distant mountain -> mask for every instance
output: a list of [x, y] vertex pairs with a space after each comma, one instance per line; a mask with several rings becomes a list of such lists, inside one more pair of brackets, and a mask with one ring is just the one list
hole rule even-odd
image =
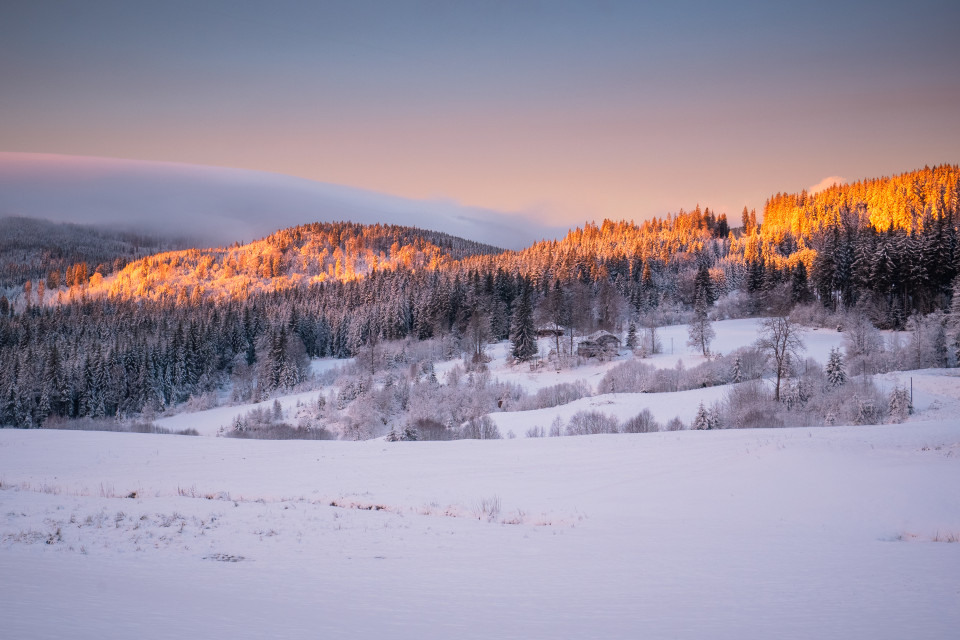
[[190, 246], [190, 241], [126, 232], [120, 232], [94, 226], [52, 222], [45, 220], [17, 217], [0, 217], [0, 289], [20, 286], [27, 280], [44, 280], [55, 286], [65, 279], [66, 272], [82, 264], [83, 270], [92, 275], [95, 271], [105, 275], [122, 268], [131, 260], [163, 251]]
[[446, 200], [415, 200], [349, 187], [265, 172], [181, 164], [39, 154], [0, 152], [0, 215], [44, 218], [57, 221], [106, 225], [115, 229], [143, 231], [165, 235], [187, 233], [208, 245], [228, 245], [235, 242], [247, 242], [282, 228], [319, 221], [349, 220], [367, 224], [392, 224], [433, 229], [482, 242], [518, 249], [566, 230], [549, 228], [521, 215], [468, 207]]

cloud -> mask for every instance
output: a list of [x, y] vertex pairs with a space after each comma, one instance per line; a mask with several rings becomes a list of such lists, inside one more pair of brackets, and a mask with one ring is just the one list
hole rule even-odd
[[840, 176], [829, 176], [807, 189], [808, 193], [815, 194], [825, 190], [834, 185], [841, 185], [846, 183], [846, 180]]
[[118, 229], [145, 231], [221, 245], [251, 241], [285, 227], [314, 222], [347, 220], [359, 223], [380, 223], [416, 226], [510, 249], [521, 249], [540, 239], [557, 237], [566, 231], [540, 224], [534, 216], [469, 207], [447, 200], [414, 200], [360, 189], [265, 172], [167, 163], [53, 155], [0, 152], [0, 216], [14, 215], [77, 223], [108, 225]]

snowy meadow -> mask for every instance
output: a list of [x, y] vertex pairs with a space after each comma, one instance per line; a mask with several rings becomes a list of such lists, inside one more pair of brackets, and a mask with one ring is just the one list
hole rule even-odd
[[[4, 638], [162, 638], [186, 634], [210, 638], [315, 637], [475, 638], [770, 638], [946, 638], [960, 626], [960, 378], [950, 369], [891, 372], [873, 377], [882, 393], [913, 380], [915, 413], [901, 424], [690, 431], [699, 405], [723, 401], [733, 384], [669, 392], [601, 393], [601, 381], [632, 355], [558, 370], [510, 365], [494, 345], [488, 375], [532, 394], [563, 382], [585, 386], [587, 395], [554, 407], [489, 413], [502, 438], [443, 442], [289, 440], [277, 441], [215, 437], [256, 407], [244, 404], [156, 419], [157, 426], [196, 429], [202, 437], [152, 434], [0, 429], [0, 572], [7, 590], [0, 604]], [[683, 430], [562, 437], [525, 437], [533, 427], [564, 423], [588, 408], [624, 421], [646, 409], [662, 428], [679, 416]], [[689, 370], [707, 361], [685, 348], [685, 327], [663, 327], [666, 352], [642, 360], [656, 368]], [[756, 340], [756, 320], [718, 321], [715, 348], [729, 353]], [[335, 406], [333, 391], [319, 388], [263, 403], [289, 421], [323, 394]], [[807, 357], [824, 364], [843, 334], [819, 328], [804, 335]], [[453, 384], [455, 361], [438, 362], [432, 371], [440, 388]]]

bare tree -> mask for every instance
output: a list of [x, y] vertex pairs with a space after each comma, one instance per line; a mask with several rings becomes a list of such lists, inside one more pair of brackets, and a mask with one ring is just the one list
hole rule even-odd
[[465, 337], [471, 353], [473, 363], [477, 364], [485, 362], [485, 347], [492, 337], [491, 320], [491, 316], [481, 305], [477, 305], [474, 309], [467, 324]]
[[705, 357], [710, 355], [709, 347], [711, 342], [715, 336], [715, 332], [712, 327], [707, 310], [707, 306], [703, 294], [697, 296], [694, 313], [694, 317], [688, 327], [688, 338], [687, 345], [700, 350]]
[[780, 398], [781, 381], [788, 373], [790, 357], [797, 358], [800, 352], [805, 349], [801, 339], [803, 327], [788, 315], [783, 315], [763, 319], [760, 324], [760, 336], [756, 343], [756, 348], [773, 359], [775, 367], [776, 383], [774, 400], [779, 402]]

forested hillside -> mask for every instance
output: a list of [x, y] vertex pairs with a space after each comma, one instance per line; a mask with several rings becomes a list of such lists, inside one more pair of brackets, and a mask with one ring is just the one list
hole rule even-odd
[[[514, 337], [516, 359], [530, 359], [529, 338], [536, 327], [563, 330], [553, 349], [570, 358], [576, 338], [602, 328], [629, 340], [630, 331], [647, 330], [654, 350], [656, 326], [687, 320], [697, 302], [702, 318], [783, 313], [793, 305], [808, 304], [851, 310], [882, 328], [919, 327], [921, 314], [950, 310], [960, 258], [957, 201], [959, 172], [956, 166], [941, 166], [899, 176], [834, 187], [818, 194], [776, 195], [768, 201], [760, 224], [755, 212], [743, 211], [740, 226], [731, 229], [725, 215], [698, 208], [642, 223], [604, 221], [573, 230], [562, 240], [540, 242], [523, 251], [505, 251], [439, 233], [397, 226], [330, 223], [294, 227], [245, 246], [170, 252], [140, 258], [112, 275], [46, 265], [13, 299], [0, 298], [0, 424], [39, 425], [49, 417], [108, 416], [163, 409], [230, 383], [245, 398], [261, 398], [298, 384], [306, 375], [306, 357], [355, 355], [384, 340], [444, 337], [480, 362], [487, 342]], [[942, 314], [931, 330], [947, 339], [948, 327]]]
[[883, 328], [900, 328], [911, 313], [927, 313], [948, 306], [951, 295], [951, 284], [958, 273], [960, 246], [957, 229], [960, 222], [960, 168], [955, 165], [941, 165], [886, 178], [864, 180], [848, 185], [835, 186], [816, 194], [778, 194], [766, 202], [761, 232], [750, 234], [730, 249], [750, 267], [752, 288], [761, 283], [765, 269], [804, 262], [817, 298], [830, 308], [860, 306]]
[[106, 275], [119, 270], [132, 260], [166, 250], [187, 247], [189, 241], [112, 231], [103, 228], [20, 217], [1, 217], [0, 222], [0, 289], [18, 287], [29, 281], [34, 294], [43, 288], [53, 290], [62, 285], [68, 286], [78, 279], [84, 282], [95, 273]]
[[500, 253], [500, 249], [437, 232], [393, 225], [364, 225], [342, 222], [305, 225], [279, 231], [251, 244], [223, 249], [191, 250], [165, 253], [137, 260], [109, 281], [96, 280], [88, 293], [123, 298], [145, 298], [183, 302], [188, 298], [195, 301], [207, 297], [241, 299], [253, 293], [279, 290], [331, 281], [348, 282], [365, 278], [378, 271], [414, 271], [445, 269], [458, 260], [473, 255]]

